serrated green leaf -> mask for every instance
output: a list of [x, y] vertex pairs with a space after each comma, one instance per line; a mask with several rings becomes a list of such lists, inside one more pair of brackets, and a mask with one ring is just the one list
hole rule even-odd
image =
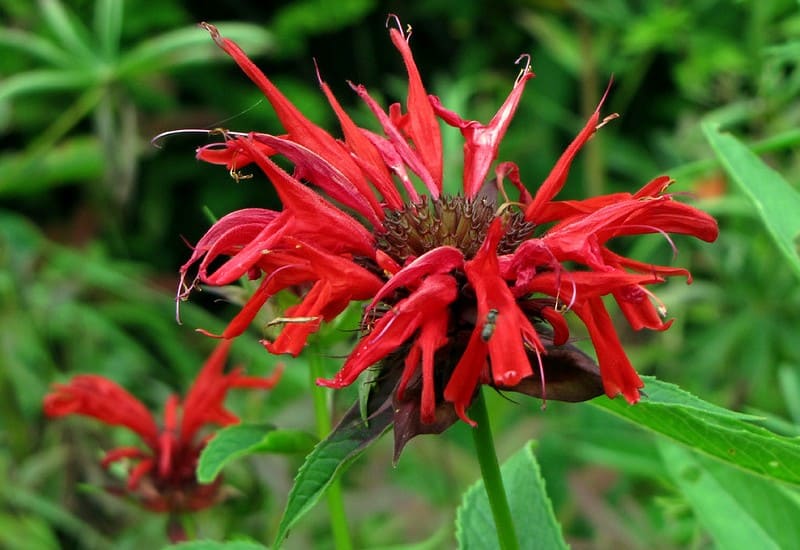
[[358, 403], [351, 407], [329, 436], [314, 448], [298, 471], [279, 525], [273, 546], [279, 549], [293, 525], [311, 509], [322, 497], [335, 478], [363, 453], [366, 448], [391, 426], [394, 412], [392, 406], [383, 406], [387, 400], [379, 398], [374, 401], [380, 405], [365, 421], [362, 417]]
[[273, 426], [265, 425], [239, 424], [220, 429], [206, 445], [200, 455], [197, 468], [197, 478], [200, 483], [210, 483], [214, 481], [219, 473], [225, 465], [234, 460], [253, 453], [255, 448], [261, 443], [267, 434], [275, 429]]
[[730, 134], [722, 133], [711, 123], [704, 123], [703, 130], [707, 139], [729, 175], [739, 185], [752, 201], [772, 237], [799, 277], [800, 275], [800, 256], [798, 256], [798, 239], [800, 235], [800, 195], [781, 175], [767, 165], [743, 144]]
[[[521, 549], [540, 550], [563, 549], [568, 548], [554, 514], [551, 503], [546, 493], [545, 484], [533, 451], [535, 444], [532, 440], [500, 466], [512, 516], [517, 532]], [[477, 549], [481, 550], [499, 548], [495, 525], [483, 482], [482, 479], [470, 487], [463, 497], [457, 512], [456, 523], [456, 536], [459, 548], [463, 550]]]
[[664, 383], [652, 377], [643, 377], [647, 396], [635, 405], [630, 405], [621, 398], [612, 400], [602, 396], [591, 401], [592, 404], [630, 421], [642, 427], [684, 444], [702, 453], [760, 475], [800, 485], [800, 439], [781, 436], [752, 423], [757, 417], [727, 410], [705, 402], [671, 384]]
[[796, 520], [800, 515], [800, 507], [796, 496], [788, 493], [789, 489], [689, 451], [676, 445], [661, 441], [657, 443], [666, 470], [692, 508], [697, 518], [714, 540], [718, 548], [732, 549], [771, 549], [792, 548], [800, 539], [800, 524]]
[[195, 541], [185, 542], [163, 547], [163, 550], [266, 550], [267, 547], [256, 542], [240, 540], [236, 541], [225, 541], [197, 540]]

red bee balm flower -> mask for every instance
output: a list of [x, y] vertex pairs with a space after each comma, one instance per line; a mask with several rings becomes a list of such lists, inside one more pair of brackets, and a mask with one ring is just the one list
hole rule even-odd
[[[607, 119], [600, 119], [600, 105], [533, 196], [526, 190], [513, 163], [503, 162], [488, 174], [527, 83], [534, 75], [526, 63], [502, 107], [488, 124], [463, 119], [426, 93], [403, 30], [391, 28], [388, 34], [403, 58], [409, 81], [406, 109], [395, 103], [385, 112], [361, 85], [352, 87], [378, 119], [383, 137], [354, 124], [321, 79], [320, 85], [341, 124], [344, 138], [339, 141], [307, 119], [246, 56], [236, 44], [220, 36], [215, 27], [202, 24], [267, 97], [285, 129], [285, 135], [226, 132], [224, 142], [199, 148], [198, 158], [226, 166], [232, 173], [254, 162], [272, 182], [285, 208], [281, 212], [252, 208], [230, 213], [208, 230], [181, 271], [184, 278], [195, 264], [199, 269], [193, 285], [182, 284], [181, 299], [197, 284], [227, 285], [245, 274], [261, 281], [257, 290], [221, 336], [229, 339], [242, 333], [266, 301], [282, 288], [307, 289], [299, 304], [284, 312], [296, 322], [286, 323], [276, 340], [263, 342], [270, 352], [298, 354], [320, 321], [333, 319], [353, 300], [369, 300], [362, 320], [360, 341], [333, 379], [318, 382], [337, 389], [354, 382], [366, 370], [378, 365], [377, 385], [393, 384], [395, 433], [401, 443], [418, 432], [440, 432], [458, 417], [471, 423], [466, 413], [481, 383], [549, 398], [579, 402], [604, 392], [636, 403], [643, 385], [624, 352], [601, 296], [612, 294], [633, 328], [668, 329], [647, 287], [674, 275], [690, 276], [686, 270], [644, 264], [613, 253], [605, 245], [617, 235], [682, 233], [713, 242], [718, 232], [715, 219], [665, 193], [671, 179], [660, 176], [634, 194], [621, 193], [576, 201], [554, 201], [580, 148]], [[462, 194], [443, 195], [443, 164], [439, 120], [460, 129], [465, 140]], [[598, 355], [599, 366], [569, 344], [565, 312], [573, 311], [585, 324]], [[293, 175], [286, 173], [270, 157], [281, 154], [295, 166]], [[506, 179], [517, 190], [518, 200], [508, 200], [504, 186]], [[227, 255], [226, 260], [210, 273], [211, 263]]]
[[170, 396], [165, 405], [163, 424], [160, 428], [151, 414], [143, 404], [116, 383], [97, 375], [77, 375], [66, 384], [55, 384], [52, 392], [44, 397], [44, 411], [50, 418], [76, 414], [92, 417], [110, 425], [123, 426], [136, 433], [148, 449], [125, 447], [109, 451], [101, 462], [104, 468], [121, 459], [130, 459], [136, 464], [130, 471], [125, 490], [111, 489], [114, 493], [129, 494], [151, 511], [172, 513], [199, 510], [215, 504], [220, 497], [221, 477], [208, 485], [198, 485], [195, 474], [199, 454], [211, 436], [201, 436], [199, 432], [205, 425], [214, 424], [223, 426], [238, 423], [238, 418], [224, 407], [224, 400], [230, 388], [273, 388], [280, 376], [280, 371], [267, 378], [243, 376], [239, 368], [225, 375], [223, 371], [231, 341], [223, 341], [205, 363], [182, 404], [177, 396]]

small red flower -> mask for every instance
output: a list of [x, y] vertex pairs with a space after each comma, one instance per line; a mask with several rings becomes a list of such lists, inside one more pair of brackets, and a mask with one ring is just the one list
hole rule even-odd
[[[715, 219], [665, 193], [671, 179], [659, 176], [635, 194], [620, 193], [576, 201], [555, 201], [578, 151], [611, 116], [601, 120], [600, 105], [533, 195], [522, 184], [516, 164], [503, 161], [490, 173], [502, 140], [532, 73], [527, 61], [505, 102], [488, 124], [465, 120], [426, 93], [404, 32], [393, 28], [388, 31], [405, 64], [409, 81], [406, 107], [393, 103], [386, 112], [360, 84], [351, 86], [376, 117], [383, 136], [355, 125], [320, 78], [320, 85], [339, 120], [344, 138], [339, 141], [307, 119], [231, 41], [221, 37], [214, 26], [203, 24], [218, 45], [236, 61], [272, 104], [285, 130], [284, 135], [227, 133], [223, 142], [198, 149], [198, 158], [236, 170], [254, 162], [272, 182], [283, 204], [283, 210], [246, 209], [228, 215], [208, 230], [181, 271], [184, 278], [195, 265], [199, 270], [192, 285], [182, 284], [180, 298], [185, 298], [194, 284], [225, 285], [244, 275], [261, 279], [258, 290], [221, 336], [228, 338], [241, 334], [269, 298], [287, 287], [300, 292], [301, 302], [284, 314], [297, 322], [286, 324], [276, 341], [264, 343], [270, 352], [298, 354], [319, 323], [340, 314], [351, 300], [370, 300], [361, 323], [361, 338], [339, 372], [321, 385], [337, 388], [353, 383], [364, 371], [377, 366], [376, 386], [391, 385], [398, 446], [417, 433], [443, 431], [457, 416], [471, 423], [466, 412], [481, 384], [550, 398], [577, 401], [604, 393], [636, 403], [643, 385], [625, 354], [601, 297], [611, 294], [634, 329], [666, 330], [665, 311], [646, 287], [675, 275], [690, 275], [685, 270], [640, 263], [610, 251], [608, 241], [623, 235], [680, 233], [713, 242], [718, 231]], [[460, 129], [465, 141], [462, 193], [453, 197], [443, 194], [443, 165], [439, 120]], [[570, 346], [565, 314], [571, 310], [585, 323], [597, 353], [599, 372], [591, 359]], [[294, 174], [285, 173], [270, 157], [281, 155], [294, 164]], [[517, 191], [513, 200], [506, 195], [506, 181]]]
[[280, 376], [280, 371], [267, 378], [244, 376], [238, 368], [227, 374], [223, 372], [231, 341], [226, 339], [217, 347], [203, 367], [182, 403], [175, 394], [166, 401], [162, 423], [160, 427], [153, 416], [142, 403], [114, 382], [98, 375], [77, 375], [65, 384], [55, 384], [52, 392], [44, 397], [44, 412], [52, 418], [74, 414], [93, 417], [109, 425], [126, 427], [141, 438], [144, 447], [124, 447], [108, 451], [100, 464], [106, 468], [115, 462], [128, 458], [133, 464], [125, 487], [109, 489], [116, 494], [128, 494], [150, 511], [174, 513], [199, 510], [215, 504], [220, 498], [221, 478], [217, 478], [213, 484], [201, 485], [197, 482], [195, 474], [199, 454], [212, 435], [201, 434], [202, 429], [209, 424], [222, 426], [238, 423], [238, 418], [223, 406], [226, 395], [231, 388], [273, 388]]

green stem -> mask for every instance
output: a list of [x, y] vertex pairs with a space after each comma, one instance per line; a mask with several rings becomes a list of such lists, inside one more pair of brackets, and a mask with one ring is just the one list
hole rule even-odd
[[[323, 376], [321, 356], [318, 349], [311, 349], [309, 355], [309, 369], [317, 430], [320, 441], [328, 436], [332, 428], [332, 421], [326, 398], [326, 390], [316, 385], [316, 380]], [[334, 542], [336, 550], [349, 550], [353, 548], [348, 529], [341, 485], [339, 479], [334, 479], [327, 490], [327, 499]]]
[[480, 390], [470, 409], [470, 414], [477, 423], [476, 427], [472, 430], [472, 434], [484, 484], [496, 526], [497, 534], [501, 550], [518, 550], [519, 545], [499, 467], [489, 420], [489, 417], [482, 390]]

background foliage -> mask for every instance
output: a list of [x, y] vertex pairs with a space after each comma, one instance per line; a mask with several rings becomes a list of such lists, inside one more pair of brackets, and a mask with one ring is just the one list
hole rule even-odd
[[[192, 151], [206, 139], [193, 135], [169, 138], [157, 150], [148, 141], [158, 132], [178, 128], [276, 129], [277, 120], [258, 92], [195, 24], [207, 19], [240, 44], [311, 119], [334, 130], [334, 119], [316, 85], [313, 58], [344, 105], [369, 120], [345, 81], [363, 82], [386, 99], [403, 96], [403, 68], [384, 31], [385, 14], [392, 11], [413, 27], [412, 48], [429, 88], [445, 105], [474, 119], [488, 120], [513, 83], [517, 55], [530, 51], [536, 74], [501, 150], [501, 158], [517, 161], [527, 186], [534, 188], [594, 107], [613, 73], [614, 84], [605, 112], [620, 112], [621, 118], [603, 129], [580, 156], [564, 194], [575, 197], [632, 189], [665, 172], [678, 179], [674, 189], [694, 195], [694, 203], [719, 217], [722, 235], [714, 246], [677, 239], [679, 264], [692, 267], [694, 284], [671, 283], [658, 292], [677, 320], [668, 333], [624, 335], [635, 366], [722, 407], [757, 415], [760, 423], [793, 443], [800, 432], [800, 291], [797, 275], [785, 258], [796, 242], [777, 246], [756, 207], [723, 170], [726, 148], [708, 129], [723, 125], [792, 184], [799, 176], [800, 13], [794, 1], [677, 0], [672, 2], [526, 0], [401, 2], [307, 0], [269, 3], [163, 1], [155, 11], [144, 0], [44, 0], [28, 3], [0, 0], [0, 416], [0, 546], [11, 548], [138, 548], [163, 544], [164, 519], [103, 493], [104, 475], [97, 463], [102, 449], [127, 442], [126, 434], [80, 419], [46, 423], [39, 404], [50, 383], [80, 372], [100, 373], [115, 380], [157, 410], [170, 392], [185, 390], [213, 344], [192, 328], [219, 329], [233, 312], [214, 296], [200, 295], [182, 309], [183, 326], [174, 323], [175, 274], [189, 253], [182, 237], [195, 242], [209, 224], [204, 208], [217, 216], [245, 206], [277, 206], [263, 176], [234, 183], [222, 169], [196, 163]], [[755, 547], [767, 539], [742, 539], [718, 523], [721, 513], [746, 518], [779, 549], [793, 540], [787, 524], [765, 516], [763, 510], [791, 510], [800, 500], [793, 486], [732, 468], [607, 414], [618, 404], [574, 405], [505, 400], [498, 396], [489, 403], [502, 461], [513, 455], [530, 439], [564, 536], [573, 548], [652, 548]], [[419, 542], [428, 548], [453, 547], [456, 506], [479, 475], [466, 426], [456, 425], [443, 436], [415, 439], [394, 469], [389, 438], [368, 450], [344, 475], [346, 503], [357, 547], [373, 548]], [[220, 540], [239, 534], [267, 542], [273, 538], [300, 455], [252, 455], [225, 468], [231, 499], [197, 517], [197, 535]], [[233, 407], [249, 420], [302, 431], [314, 424], [304, 357], [289, 361], [282, 385], [268, 395], [235, 396]], [[314, 511], [293, 529], [287, 548], [328, 547], [324, 509]], [[253, 373], [267, 373], [275, 363], [252, 338], [237, 343], [233, 355]], [[632, 257], [663, 262], [672, 252], [662, 239], [637, 239]], [[344, 351], [353, 336], [345, 322], [333, 329]], [[345, 390], [332, 397], [342, 411], [356, 396]], [[449, 133], [447, 152], [457, 164], [460, 145]], [[330, 373], [339, 365], [335, 350], [322, 358]]]

